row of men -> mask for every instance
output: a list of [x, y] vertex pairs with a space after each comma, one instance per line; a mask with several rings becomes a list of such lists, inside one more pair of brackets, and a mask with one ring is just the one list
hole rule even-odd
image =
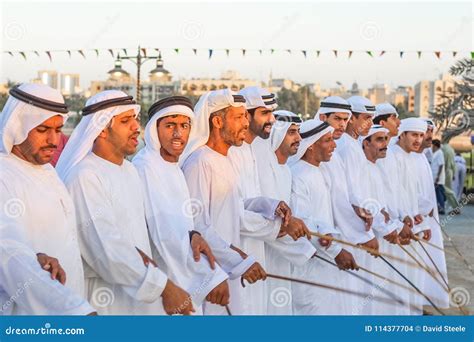
[[[1, 225], [0, 299], [3, 314], [198, 314], [213, 315], [240, 314], [312, 315], [317, 314], [421, 314], [425, 300], [441, 307], [450, 306], [443, 282], [447, 280], [442, 238], [439, 226], [434, 185], [429, 165], [422, 151], [431, 144], [433, 125], [415, 117], [399, 121], [397, 111], [389, 104], [374, 105], [360, 95], [349, 98], [329, 97], [323, 100], [315, 118], [304, 122], [292, 112], [277, 109], [276, 96], [259, 87], [247, 87], [236, 93], [227, 89], [209, 92], [201, 96], [195, 108], [187, 97], [173, 96], [152, 104], [144, 134], [145, 145], [130, 163], [125, 157], [135, 154], [140, 133], [139, 108], [131, 96], [116, 90], [104, 91], [90, 98], [82, 111], [82, 118], [62, 152], [55, 169], [51, 164], [68, 111], [59, 92], [43, 85], [25, 84], [13, 88], [0, 117]], [[424, 294], [415, 292], [380, 259], [379, 252], [394, 257], [392, 265]], [[425, 266], [433, 259], [438, 275], [414, 263], [406, 253], [409, 246]], [[321, 285], [307, 285], [296, 280], [317, 282]]]

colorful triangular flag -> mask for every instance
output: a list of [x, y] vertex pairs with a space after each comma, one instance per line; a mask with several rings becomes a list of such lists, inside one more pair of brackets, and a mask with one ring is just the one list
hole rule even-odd
[[353, 53], [353, 51], [348, 51], [348, 59], [350, 59]]
[[191, 49], [193, 50], [194, 55], [197, 55], [197, 49], [195, 48]]
[[46, 51], [45, 53], [46, 53], [50, 60], [51, 63], [52, 61], [52, 56], [50, 51]]
[[82, 50], [78, 50], [78, 53], [82, 56], [83, 56], [84, 59], [86, 59], [86, 57], [83, 51]]
[[383, 50], [383, 51], [380, 52], [379, 57], [383, 56], [383, 55], [387, 52]]
[[306, 50], [302, 50], [302, 52], [305, 58], [307, 57], [307, 51]]
[[437, 58], [440, 59], [441, 55], [441, 52], [440, 51], [436, 51], [434, 52]]
[[25, 52], [20, 51], [19, 53], [25, 60], [26, 62], [27, 58]]
[[319, 58], [320, 54], [321, 51], [317, 50], [316, 53], [316, 57]]
[[147, 52], [146, 48], [141, 48], [141, 50], [145, 58], [147, 57]]
[[417, 51], [418, 58], [421, 58], [422, 52], [423, 51]]
[[109, 52], [114, 59], [114, 53], [112, 49], [108, 49]]
[[367, 54], [371, 57], [373, 57], [373, 55], [372, 51], [366, 51]]
[[452, 54], [453, 58], [456, 57], [457, 53], [457, 51], [453, 51]]
[[399, 56], [400, 54], [400, 58], [402, 58], [404, 53], [404, 51], [400, 51]]
[[70, 50], [67, 50], [67, 52], [69, 56], [70, 59], [72, 55]]
[[333, 52], [336, 58], [337, 58], [338, 54], [338, 51], [337, 50], [333, 50]]
[[175, 48], [174, 50], [178, 55], [179, 53], [179, 48]]
[[225, 49], [226, 56], [229, 57], [230, 51], [230, 49]]
[[211, 59], [213, 53], [213, 49], [209, 49], [208, 52], [209, 50], [209, 57], [207, 58]]
[[245, 57], [246, 53], [246, 49], [242, 49], [242, 56]]

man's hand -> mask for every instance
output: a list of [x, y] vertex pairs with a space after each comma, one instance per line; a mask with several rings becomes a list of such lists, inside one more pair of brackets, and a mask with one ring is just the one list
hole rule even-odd
[[389, 214], [384, 210], [386, 209], [381, 209], [381, 212], [384, 217], [384, 220], [386, 224], [389, 223], [390, 219], [390, 218]]
[[393, 244], [399, 244], [398, 233], [396, 229], [390, 233], [384, 236], [384, 239], [390, 243]]
[[427, 241], [429, 241], [430, 240], [432, 235], [431, 233], [431, 229], [426, 229], [428, 230], [424, 230], [423, 233], [423, 239]]
[[283, 201], [281, 201], [278, 205], [275, 211], [275, 216], [282, 218], [282, 225], [285, 226], [289, 224], [292, 213], [291, 208]]
[[349, 270], [347, 269], [354, 270], [358, 270], [359, 268], [352, 254], [343, 248], [340, 253], [334, 259], [339, 269], [344, 270]]
[[311, 235], [309, 230], [301, 219], [291, 216], [288, 225], [282, 225], [280, 229], [280, 232], [278, 236], [279, 237], [283, 236], [287, 234], [291, 237], [296, 241], [299, 237], [307, 236], [309, 240], [310, 238], [311, 240]]
[[412, 221], [411, 217], [407, 216], [403, 219], [403, 223], [408, 226], [409, 229], [412, 229], [413, 227], [413, 219]]
[[148, 267], [149, 264], [153, 265], [154, 267], [158, 267], [158, 266], [154, 260], [150, 258], [147, 254], [143, 252], [140, 248], [136, 247], [135, 247], [138, 252], [142, 258], [143, 262], [146, 267]]
[[255, 262], [242, 276], [243, 279], [247, 280], [250, 284], [254, 283], [259, 280], [265, 280], [267, 276], [265, 271], [262, 267], [258, 262]]
[[[319, 238], [318, 240], [319, 244], [323, 247], [326, 247], [326, 250], [331, 246], [332, 242], [332, 240], [330, 239]], [[333, 237], [331, 236], [333, 235], [329, 234], [324, 235], [326, 236]]]
[[229, 304], [230, 295], [228, 283], [227, 281], [224, 281], [218, 285], [211, 291], [209, 293], [206, 297], [206, 300], [211, 303], [219, 305], [224, 306]]
[[434, 208], [433, 208], [428, 215], [431, 217], [433, 217], [434, 213]]
[[413, 238], [413, 234], [411, 230], [411, 228], [408, 224], [404, 224], [403, 228], [402, 229], [399, 234], [399, 241], [401, 245], [406, 245], [410, 244], [410, 240]]
[[201, 253], [207, 256], [209, 262], [212, 269], [215, 269], [215, 264], [216, 260], [211, 250], [211, 249], [203, 237], [199, 234], [196, 234], [196, 233], [192, 235], [191, 240], [191, 247], [193, 252], [194, 260], [197, 262], [201, 261], [200, 260], [200, 255]]
[[38, 253], [37, 255], [37, 259], [42, 269], [47, 271], [51, 273], [51, 277], [54, 281], [55, 280], [57, 279], [60, 283], [64, 285], [66, 282], [66, 274], [59, 262], [58, 259], [49, 256], [43, 253]]
[[230, 245], [230, 248], [237, 252], [242, 258], [242, 259], [246, 259], [248, 256], [247, 254], [237, 247], [233, 245]]
[[378, 251], [379, 245], [377, 240], [374, 236], [374, 238], [360, 245], [368, 249], [370, 249], [370, 251], [367, 251], [367, 252], [376, 257], [378, 256]]
[[418, 225], [423, 222], [423, 218], [421, 214], [417, 214], [419, 215], [414, 216], [414, 219], [415, 225]]
[[171, 280], [168, 280], [165, 288], [162, 293], [162, 297], [163, 305], [165, 312], [169, 315], [178, 314], [189, 315], [195, 311], [193, 307], [191, 298], [189, 294], [178, 286], [174, 284]]
[[369, 231], [371, 228], [373, 221], [373, 217], [371, 213], [367, 210], [365, 208], [357, 207], [359, 206], [352, 205], [353, 208], [358, 217], [362, 219], [365, 223], [365, 227], [366, 231]]

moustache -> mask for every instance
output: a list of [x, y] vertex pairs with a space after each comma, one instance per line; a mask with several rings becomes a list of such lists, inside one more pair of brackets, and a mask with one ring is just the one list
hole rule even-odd
[[387, 151], [387, 148], [386, 148], [379, 149], [380, 152], [385, 151]]
[[57, 149], [57, 145], [54, 145], [53, 144], [43, 147], [39, 148], [42, 150], [49, 149]]

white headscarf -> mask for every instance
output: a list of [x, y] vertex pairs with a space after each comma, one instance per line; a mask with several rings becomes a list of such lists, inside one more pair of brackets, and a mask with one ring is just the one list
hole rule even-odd
[[395, 107], [393, 106], [389, 103], [382, 103], [375, 106], [376, 110], [375, 117], [383, 115], [394, 114], [395, 114], [397, 118], [399, 115]]
[[244, 96], [246, 103], [246, 109], [252, 109], [260, 107], [264, 107], [268, 109], [273, 110], [277, 108], [277, 102], [276, 104], [275, 94], [271, 93], [265, 89], [257, 86], [250, 86], [252, 87], [247, 87], [240, 90], [238, 94]]
[[[128, 104], [126, 105], [120, 105], [106, 108], [82, 117], [81, 121], [74, 130], [60, 157], [56, 166], [57, 171], [62, 180], [65, 180], [72, 168], [80, 162], [92, 149], [95, 139], [99, 136], [100, 132], [106, 128], [112, 118], [132, 109], [137, 116], [140, 111], [140, 106], [135, 104]], [[108, 90], [99, 93], [93, 96], [86, 102], [86, 106], [93, 105], [104, 101], [128, 96], [124, 92], [116, 90]]]
[[399, 135], [400, 135], [404, 132], [412, 131], [415, 132], [426, 133], [427, 127], [427, 123], [423, 119], [417, 118], [408, 118], [401, 120], [401, 122], [399, 130]]
[[379, 132], [383, 132], [387, 134], [389, 133], [389, 130], [380, 125], [372, 125], [367, 135], [365, 136], [360, 136], [359, 138], [359, 142], [362, 144], [364, 140], [373, 135]]
[[315, 115], [315, 119], [320, 120], [320, 114], [325, 114], [338, 112], [341, 113], [348, 113], [350, 118], [352, 114], [351, 106], [346, 100], [341, 97], [337, 96], [330, 96], [325, 98], [320, 104], [320, 107]]
[[180, 158], [180, 165], [184, 162], [190, 154], [200, 147], [206, 144], [210, 134], [209, 119], [211, 114], [220, 110], [231, 106], [234, 107], [238, 107], [245, 106], [245, 101], [242, 96], [239, 95], [229, 89], [221, 89], [223, 90], [211, 91], [203, 94], [200, 98], [194, 109], [195, 119], [188, 143], [185, 150]]
[[[168, 116], [179, 115], [183, 115], [189, 117], [192, 123], [194, 119], [194, 113], [192, 109], [183, 104], [180, 104], [178, 100], [175, 104], [171, 103], [163, 108], [152, 114], [152, 115], [145, 128], [144, 138], [145, 142], [145, 147], [140, 150], [134, 158], [132, 162], [137, 163], [148, 159], [152, 159], [156, 157], [160, 157], [160, 150], [161, 146], [158, 135], [156, 122], [160, 119]], [[174, 96], [166, 99], [167, 100], [175, 98]]]
[[362, 96], [353, 96], [349, 98], [348, 97], [347, 101], [351, 106], [351, 108], [352, 112], [370, 114], [374, 116], [376, 112], [375, 107], [372, 102], [368, 99]]
[[274, 113], [276, 120], [272, 127], [270, 135], [270, 142], [272, 151], [276, 151], [280, 146], [284, 139], [288, 130], [292, 124], [300, 125], [302, 121], [299, 116], [292, 112], [284, 110], [274, 111]]
[[[32, 104], [21, 101], [10, 95], [4, 107], [0, 116], [0, 154], [10, 154], [14, 145], [18, 145], [25, 141], [28, 135], [31, 130], [50, 118], [57, 115], [61, 115], [65, 122], [68, 117], [67, 115], [38, 107]], [[42, 99], [62, 104], [64, 104], [64, 99], [59, 91], [42, 84], [21, 84], [18, 89], [29, 94]]]
[[[317, 141], [323, 136], [328, 133], [334, 131], [334, 128], [325, 122], [314, 119], [305, 121], [301, 124], [300, 129], [300, 134], [302, 137], [298, 151], [295, 155], [290, 157], [288, 161], [288, 165], [293, 165], [301, 159], [309, 147]], [[303, 137], [310, 132], [314, 132], [314, 134], [310, 134], [308, 137]]]

